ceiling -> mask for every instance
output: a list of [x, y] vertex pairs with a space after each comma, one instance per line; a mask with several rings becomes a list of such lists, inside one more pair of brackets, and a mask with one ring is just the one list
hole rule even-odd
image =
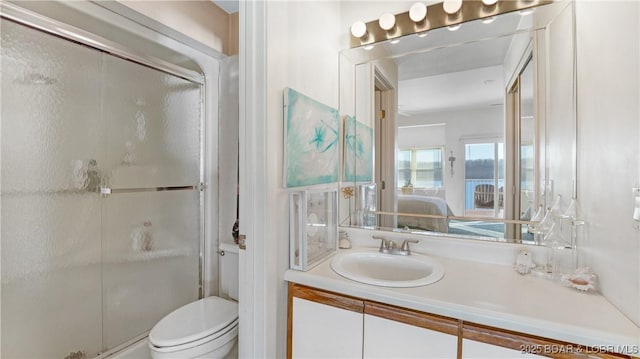
[[504, 83], [503, 78], [504, 74], [503, 65], [498, 65], [461, 71], [399, 81], [398, 98], [398, 111], [401, 116], [407, 116], [435, 112], [501, 106], [504, 100]]
[[502, 37], [496, 39], [474, 42], [458, 46], [442, 48], [422, 53], [407, 55], [397, 59], [399, 83], [398, 88], [398, 110], [400, 114], [405, 116], [433, 112], [479, 108], [500, 105], [504, 102], [505, 73], [502, 65], [511, 42], [511, 37]]
[[436, 112], [502, 106], [504, 101], [505, 73], [502, 65], [514, 38], [511, 34], [520, 29], [529, 27], [530, 17], [523, 17], [516, 13], [500, 15], [493, 23], [487, 24], [477, 21], [466, 23], [456, 31], [449, 31], [446, 27], [430, 31], [426, 37], [421, 38], [414, 35], [404, 36], [398, 44], [382, 43], [383, 48], [376, 51], [385, 51], [398, 66], [398, 111], [401, 116], [408, 116]]
[[239, 11], [239, 0], [211, 0], [212, 2], [225, 11], [230, 14], [235, 13]]

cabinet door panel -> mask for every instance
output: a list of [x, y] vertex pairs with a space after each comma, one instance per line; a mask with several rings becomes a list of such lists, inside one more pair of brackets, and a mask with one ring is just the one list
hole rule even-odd
[[387, 319], [365, 314], [364, 325], [364, 358], [456, 358], [457, 354], [457, 336], [443, 333]]
[[292, 358], [362, 358], [362, 337], [363, 315], [359, 313], [293, 297], [292, 326]]
[[462, 358], [487, 359], [498, 359], [505, 358], [503, 359], [528, 358], [545, 358], [545, 357], [533, 354], [523, 353], [520, 351], [491, 344], [465, 339], [464, 338], [462, 348]]

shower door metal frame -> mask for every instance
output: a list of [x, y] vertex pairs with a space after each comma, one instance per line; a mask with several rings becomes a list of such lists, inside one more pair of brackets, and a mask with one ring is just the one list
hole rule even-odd
[[0, 2], [0, 17], [50, 34], [59, 37], [78, 43], [126, 60], [170, 74], [200, 85], [204, 87], [204, 75], [200, 73], [181, 67], [158, 58], [152, 57], [76, 27], [72, 26], [20, 7], [11, 3], [5, 2]]
[[[142, 53], [97, 35], [7, 2], [1, 1], [0, 6], [0, 20], [10, 21], [93, 49], [118, 58], [189, 81], [200, 86], [200, 106], [199, 167], [199, 183], [185, 186], [138, 188], [111, 188], [101, 187], [99, 194], [104, 197], [116, 193], [130, 193], [191, 190], [200, 191], [198, 207], [200, 218], [199, 229], [198, 298], [204, 298], [205, 264], [205, 232], [206, 228], [205, 195], [207, 189], [205, 176], [206, 148], [206, 96], [205, 75], [179, 66], [161, 59], [146, 55]], [[147, 331], [113, 348], [104, 351], [99, 355], [108, 355], [119, 351], [149, 335]]]

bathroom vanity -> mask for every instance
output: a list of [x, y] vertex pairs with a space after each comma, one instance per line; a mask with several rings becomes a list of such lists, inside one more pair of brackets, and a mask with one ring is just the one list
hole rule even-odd
[[529, 358], [545, 357], [566, 358], [616, 358], [637, 356], [640, 343], [640, 330], [600, 295], [579, 292], [542, 278], [520, 275], [508, 266], [437, 257], [447, 270], [441, 281], [426, 286], [407, 288], [392, 288], [363, 284], [343, 278], [331, 269], [331, 258], [307, 272], [288, 270], [284, 277], [289, 283], [288, 322], [288, 357], [395, 358]]

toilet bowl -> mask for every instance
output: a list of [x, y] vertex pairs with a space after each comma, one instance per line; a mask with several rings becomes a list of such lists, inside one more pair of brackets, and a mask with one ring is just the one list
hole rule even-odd
[[235, 350], [237, 345], [238, 325], [238, 303], [218, 297], [207, 297], [179, 308], [167, 315], [156, 324], [149, 333], [149, 345], [152, 359], [180, 358], [225, 358]]

